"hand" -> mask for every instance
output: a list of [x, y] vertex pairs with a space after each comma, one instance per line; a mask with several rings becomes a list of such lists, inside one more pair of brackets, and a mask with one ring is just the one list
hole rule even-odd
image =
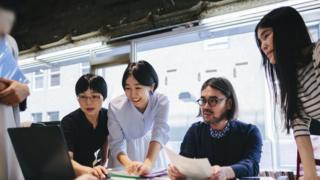
[[138, 167], [138, 174], [141, 175], [145, 175], [150, 173], [152, 168], [152, 162], [150, 160], [146, 159], [142, 165]]
[[212, 173], [213, 171], [212, 175], [207, 179], [210, 180], [226, 180], [227, 178], [225, 172], [224, 172], [222, 167], [217, 165], [213, 166], [212, 167]]
[[100, 179], [104, 179], [106, 178], [106, 174], [108, 174], [108, 170], [104, 167], [99, 165], [100, 166], [97, 166], [93, 167], [91, 172], [89, 173], [99, 178]]
[[131, 161], [127, 167], [126, 165], [126, 169], [129, 175], [130, 174], [138, 175], [139, 173], [138, 169], [143, 165], [143, 163], [138, 161]]
[[0, 83], [0, 92], [6, 88], [7, 88], [7, 85], [5, 83], [1, 82]]
[[17, 105], [25, 99], [29, 94], [29, 89], [27, 85], [20, 83], [16, 81], [0, 78], [0, 89], [4, 87], [5, 84], [6, 88], [1, 91], [0, 92], [0, 102], [7, 105], [13, 106]]
[[169, 164], [168, 168], [168, 172], [170, 179], [175, 180], [183, 180], [187, 178], [182, 174], [180, 172], [174, 165]]

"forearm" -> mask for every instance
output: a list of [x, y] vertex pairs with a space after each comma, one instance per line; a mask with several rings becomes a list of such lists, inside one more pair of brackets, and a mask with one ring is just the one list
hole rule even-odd
[[130, 165], [132, 161], [130, 159], [125, 153], [121, 152], [117, 155], [118, 162], [119, 161], [123, 166], [128, 167]]
[[307, 179], [312, 179], [316, 177], [317, 176], [313, 150], [311, 141], [310, 136], [299, 136], [295, 138], [298, 149], [302, 163], [304, 171], [304, 177]]
[[81, 176], [79, 175], [90, 173], [91, 168], [86, 166], [84, 166], [72, 159], [71, 162], [76, 175], [77, 176]]
[[152, 166], [155, 161], [158, 155], [161, 148], [161, 144], [159, 142], [155, 141], [151, 141], [149, 145], [148, 151], [147, 154], [145, 161], [146, 162], [150, 163]]

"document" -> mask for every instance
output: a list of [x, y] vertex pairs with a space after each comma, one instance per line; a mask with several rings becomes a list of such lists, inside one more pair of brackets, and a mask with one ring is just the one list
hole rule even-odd
[[17, 62], [12, 53], [12, 50], [5, 38], [1, 38], [0, 41], [0, 77], [12, 80], [18, 81], [21, 83], [27, 83], [29, 82], [21, 70], [18, 66]]
[[193, 179], [207, 179], [212, 173], [212, 169], [210, 164], [207, 158], [196, 159], [184, 157], [175, 153], [174, 151], [165, 146], [164, 147], [164, 148], [172, 164], [177, 167], [178, 170], [187, 177]]
[[125, 170], [111, 170], [113, 169], [109, 170], [108, 175], [110, 177], [113, 179], [118, 178], [135, 179], [145, 179], [159, 177], [166, 175], [167, 175], [167, 171], [166, 169], [156, 170], [152, 170], [152, 172], [148, 174], [139, 176], [139, 175], [128, 174]]

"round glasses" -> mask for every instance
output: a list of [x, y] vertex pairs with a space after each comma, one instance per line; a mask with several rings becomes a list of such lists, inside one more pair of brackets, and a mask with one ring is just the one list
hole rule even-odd
[[196, 101], [200, 106], [204, 106], [207, 102], [211, 108], [212, 107], [213, 107], [220, 103], [227, 98], [225, 97], [221, 98], [215, 97], [209, 97], [208, 99], [202, 98], [201, 98]]

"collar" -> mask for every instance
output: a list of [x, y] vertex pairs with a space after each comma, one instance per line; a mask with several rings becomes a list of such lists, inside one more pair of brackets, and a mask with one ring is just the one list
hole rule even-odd
[[218, 130], [212, 129], [210, 126], [210, 134], [212, 138], [219, 139], [223, 138], [227, 133], [230, 129], [230, 124], [229, 121], [223, 130]]

